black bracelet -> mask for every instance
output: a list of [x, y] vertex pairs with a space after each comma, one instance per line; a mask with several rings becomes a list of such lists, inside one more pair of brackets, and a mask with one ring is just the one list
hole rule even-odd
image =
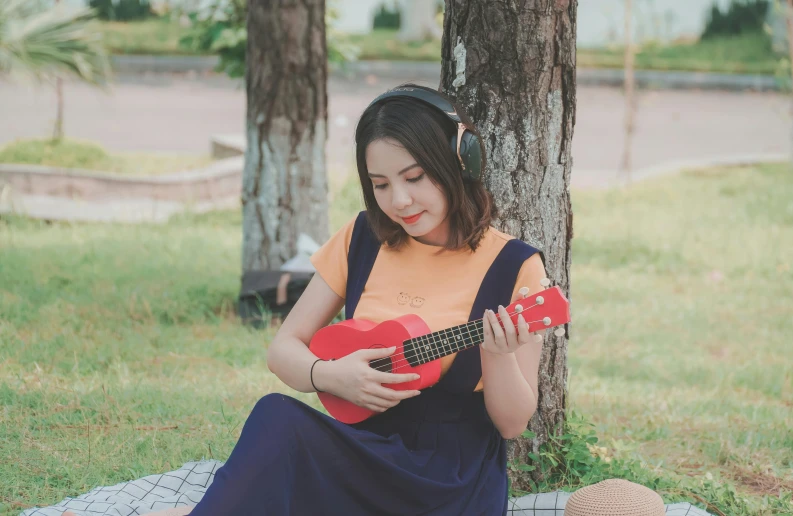
[[313, 380], [313, 370], [316, 363], [320, 361], [325, 361], [322, 359], [317, 359], [312, 365], [310, 371], [310, 379], [312, 386], [315, 390], [317, 392], [323, 392], [316, 387]]

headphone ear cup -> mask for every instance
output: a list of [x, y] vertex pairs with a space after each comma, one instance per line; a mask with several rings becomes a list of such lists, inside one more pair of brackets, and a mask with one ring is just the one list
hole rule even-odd
[[[481, 149], [477, 136], [471, 132], [466, 130], [463, 134], [460, 144], [460, 154], [464, 167], [462, 171], [462, 176], [467, 179], [474, 180], [479, 180], [481, 173], [481, 164], [482, 162]], [[457, 135], [453, 135], [451, 139], [451, 145], [453, 153], [457, 156]]]

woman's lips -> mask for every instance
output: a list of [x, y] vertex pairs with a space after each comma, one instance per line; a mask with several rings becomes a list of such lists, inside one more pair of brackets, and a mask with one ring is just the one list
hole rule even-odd
[[407, 224], [412, 224], [416, 223], [423, 214], [425, 212], [421, 212], [417, 214], [409, 217], [402, 217], [403, 221]]

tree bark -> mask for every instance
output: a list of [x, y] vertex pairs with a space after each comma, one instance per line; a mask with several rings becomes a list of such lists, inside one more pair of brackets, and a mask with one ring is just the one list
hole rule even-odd
[[327, 184], [324, 148], [327, 135], [327, 56], [324, 0], [250, 0], [248, 9], [246, 67], [247, 107], [246, 128], [247, 140], [242, 193], [243, 227], [242, 273], [254, 270], [276, 269], [295, 254], [298, 234], [305, 233], [320, 243], [328, 239]]
[[58, 77], [55, 80], [56, 104], [56, 115], [53, 130], [53, 140], [58, 141], [62, 140], [63, 136], [64, 102], [62, 78]]
[[[53, 131], [53, 140], [58, 141], [62, 140], [63, 136], [64, 102], [63, 93], [63, 85], [61, 77], [57, 77], [55, 80], [56, 100], [56, 116]], [[55, 0], [56, 4], [60, 3], [60, 0]]]
[[[576, 92], [575, 69], [576, 0], [528, 0], [505, 2], [482, 0], [446, 0], [442, 54], [441, 90], [456, 99], [472, 118], [485, 140], [488, 165], [483, 181], [494, 196], [500, 213], [498, 228], [544, 250], [548, 278], [569, 296], [572, 228], [572, 213], [570, 201], [571, 147], [575, 117]], [[552, 431], [561, 432], [565, 416], [567, 365], [567, 336], [558, 337], [549, 331], [545, 339], [539, 374], [539, 408], [528, 426], [537, 436], [532, 439], [518, 438], [510, 447], [510, 461], [527, 461], [528, 452], [536, 452]], [[512, 477], [513, 487], [527, 490], [526, 478]], [[538, 471], [529, 473], [537, 480]]]

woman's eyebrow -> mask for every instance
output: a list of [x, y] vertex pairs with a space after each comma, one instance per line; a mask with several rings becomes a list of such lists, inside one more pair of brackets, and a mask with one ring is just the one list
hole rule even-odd
[[[402, 174], [407, 172], [412, 169], [419, 166], [417, 163], [413, 163], [415, 164], [410, 165], [399, 171], [397, 175], [402, 175]], [[371, 177], [384, 178], [385, 176], [377, 174], [369, 173], [369, 177]]]

